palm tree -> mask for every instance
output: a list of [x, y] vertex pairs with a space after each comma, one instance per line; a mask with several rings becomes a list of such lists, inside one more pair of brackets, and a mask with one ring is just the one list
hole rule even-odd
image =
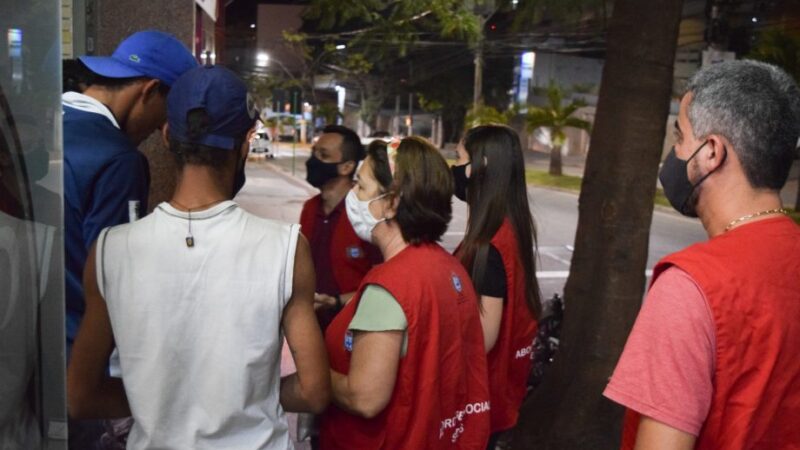
[[530, 107], [526, 119], [528, 131], [532, 132], [540, 128], [549, 128], [551, 139], [549, 174], [558, 176], [562, 175], [562, 147], [566, 139], [564, 128], [574, 128], [589, 131], [591, 130], [591, 123], [573, 116], [578, 109], [587, 105], [582, 100], [576, 99], [563, 106], [564, 92], [555, 82], [551, 81], [547, 89], [548, 103], [543, 107]]
[[338, 118], [343, 117], [342, 113], [339, 110], [337, 105], [333, 103], [322, 103], [317, 106], [315, 112], [318, 117], [322, 117], [325, 121], [325, 125], [329, 125], [336, 124]]
[[467, 111], [465, 118], [465, 127], [470, 128], [482, 125], [493, 124], [498, 124], [507, 125], [514, 117], [518, 111], [516, 107], [514, 107], [502, 112], [491, 106], [487, 106], [481, 103]]

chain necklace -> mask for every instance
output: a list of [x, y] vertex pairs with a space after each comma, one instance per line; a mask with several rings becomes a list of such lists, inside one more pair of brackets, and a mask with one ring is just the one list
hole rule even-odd
[[726, 227], [724, 231], [726, 232], [730, 230], [734, 226], [739, 223], [755, 218], [766, 215], [779, 213], [782, 214], [788, 214], [787, 210], [783, 208], [774, 208], [776, 209], [765, 210], [740, 217], [730, 222]]
[[194, 247], [195, 242], [191, 227], [192, 219], [191, 214], [192, 210], [203, 210], [226, 200], [226, 199], [217, 200], [209, 203], [192, 208], [189, 208], [185, 206], [173, 199], [169, 203], [173, 204], [179, 208], [187, 211], [188, 215], [188, 228], [187, 235], [185, 239], [186, 245], [190, 248]]

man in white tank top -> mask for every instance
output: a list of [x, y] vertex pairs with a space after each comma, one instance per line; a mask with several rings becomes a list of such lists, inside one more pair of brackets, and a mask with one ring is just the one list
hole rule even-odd
[[[179, 181], [172, 199], [159, 205], [152, 214], [136, 222], [104, 229], [91, 251], [84, 274], [86, 312], [72, 352], [68, 375], [68, 408], [73, 418], [112, 418], [132, 415], [135, 421], [128, 440], [128, 449], [291, 449], [284, 411], [320, 413], [330, 399], [329, 365], [313, 308], [315, 277], [308, 243], [298, 232], [298, 226], [254, 217], [230, 200], [242, 186], [249, 139], [253, 132], [254, 114], [244, 83], [227, 69], [207, 66], [189, 71], [175, 82], [168, 97], [168, 123], [163, 133], [180, 169]], [[280, 357], [284, 334], [299, 372], [280, 379]], [[107, 376], [108, 359], [115, 345], [119, 353], [122, 380]]]

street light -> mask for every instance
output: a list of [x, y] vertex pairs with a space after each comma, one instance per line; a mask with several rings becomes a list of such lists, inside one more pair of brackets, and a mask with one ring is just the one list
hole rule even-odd
[[261, 52], [263, 53], [258, 53], [256, 57], [256, 62], [258, 66], [264, 67], [268, 65], [269, 61], [269, 55], [266, 53]]
[[344, 44], [340, 44], [335, 46], [336, 50], [342, 50], [346, 49], [346, 45]]

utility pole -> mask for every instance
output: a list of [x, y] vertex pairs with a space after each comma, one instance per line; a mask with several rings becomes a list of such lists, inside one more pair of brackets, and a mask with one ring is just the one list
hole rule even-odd
[[413, 93], [411, 90], [412, 83], [411, 79], [413, 74], [413, 62], [409, 61], [409, 74], [408, 85], [409, 89], [408, 98], [408, 114], [407, 125], [408, 129], [407, 132], [407, 136], [413, 136]]
[[492, 17], [497, 10], [494, 0], [483, 0], [481, 1], [471, 0], [473, 13], [476, 15], [479, 23], [479, 34], [474, 49], [475, 54], [474, 65], [473, 109], [476, 109], [483, 101], [482, 91], [484, 62], [485, 40], [484, 28], [488, 19]]
[[483, 50], [484, 40], [483, 27], [486, 21], [481, 17], [480, 36], [478, 42], [476, 45], [474, 63], [474, 76], [473, 99], [473, 109], [476, 109], [482, 102], [482, 86], [484, 58]]
[[408, 97], [408, 114], [407, 125], [408, 129], [407, 132], [407, 136], [413, 136], [413, 93], [409, 92]]
[[401, 110], [400, 108], [401, 96], [398, 94], [395, 99], [395, 111], [394, 118], [392, 126], [392, 136], [399, 136], [400, 132], [400, 118]]

